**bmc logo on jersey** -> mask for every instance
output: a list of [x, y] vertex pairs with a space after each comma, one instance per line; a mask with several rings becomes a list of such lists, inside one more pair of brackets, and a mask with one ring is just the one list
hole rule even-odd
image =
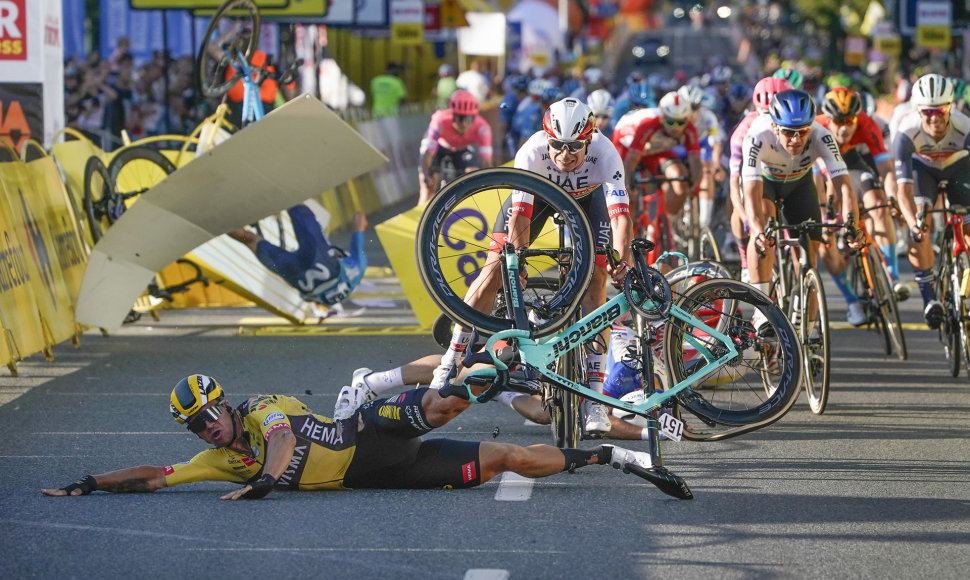
[[27, 56], [26, 27], [26, 0], [0, 0], [0, 60], [26, 60]]

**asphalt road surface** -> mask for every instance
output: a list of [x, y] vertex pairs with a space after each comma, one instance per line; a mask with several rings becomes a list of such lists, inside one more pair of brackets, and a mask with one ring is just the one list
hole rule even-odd
[[[164, 465], [188, 459], [204, 445], [171, 419], [167, 408], [170, 389], [181, 376], [197, 371], [218, 377], [234, 403], [255, 392], [296, 394], [318, 413], [330, 414], [338, 390], [357, 367], [388, 368], [437, 350], [429, 336], [376, 334], [377, 329], [409, 319], [399, 308], [369, 308], [346, 333], [320, 327], [289, 334], [255, 309], [163, 312], [159, 323], [146, 318], [107, 337], [93, 330], [82, 335], [81, 349], [59, 344], [54, 363], [35, 355], [19, 365], [19, 378], [0, 369], [0, 433], [5, 443], [0, 454], [0, 578], [260, 577], [367, 578], [707, 578], [900, 577], [965, 578], [970, 555], [970, 410], [968, 377], [950, 378], [936, 336], [920, 327], [916, 297], [903, 306], [911, 360], [900, 361], [882, 356], [875, 332], [847, 328], [834, 331], [832, 394], [824, 416], [812, 416], [803, 397], [786, 417], [767, 429], [722, 443], [669, 443], [664, 446], [666, 465], [689, 481], [696, 499], [676, 501], [634, 476], [601, 465], [530, 482], [503, 476], [474, 490], [302, 492], [274, 493], [260, 501], [228, 503], [217, 499], [235, 484], [197, 483], [144, 495], [95, 494], [76, 498], [45, 498], [41, 487], [61, 487], [86, 474], [141, 464]], [[494, 402], [472, 408], [437, 433], [446, 437], [531, 444], [552, 442], [548, 427], [527, 424], [506, 406]], [[844, 305], [831, 297], [834, 322], [844, 320]]]

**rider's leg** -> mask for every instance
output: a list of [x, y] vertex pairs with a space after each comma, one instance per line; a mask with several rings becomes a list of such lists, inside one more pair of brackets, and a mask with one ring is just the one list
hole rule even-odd
[[710, 228], [713, 216], [713, 210], [715, 203], [715, 190], [714, 169], [712, 161], [702, 161], [702, 176], [699, 187], [698, 208], [698, 223], [701, 228]]
[[[870, 217], [872, 235], [886, 263], [887, 268], [894, 283], [899, 280], [898, 259], [895, 249], [896, 241], [896, 234], [893, 220], [889, 208], [881, 208], [867, 213]], [[863, 194], [863, 201], [865, 208], [886, 203], [886, 197], [882, 189], [870, 189]]]
[[[603, 393], [603, 388], [608, 352], [608, 348], [601, 348], [602, 352], [597, 352], [592, 348], [583, 347], [585, 351], [587, 378], [589, 383], [589, 388], [599, 393]], [[588, 314], [604, 304], [606, 300], [606, 285], [608, 276], [605, 267], [597, 266], [594, 270], [591, 284], [582, 300], [583, 311]], [[586, 429], [587, 433], [606, 434], [610, 429], [607, 407], [592, 401], [586, 401], [585, 406], [586, 416]], [[609, 345], [609, 328], [600, 333], [601, 345]]]
[[[672, 223], [676, 223], [678, 215], [682, 212], [688, 196], [690, 192], [687, 181], [676, 181], [668, 184], [670, 186], [666, 199], [666, 203], [668, 215]], [[681, 177], [688, 177], [688, 171], [685, 165], [678, 161], [671, 161], [669, 160], [661, 164], [664, 176], [668, 178]]]

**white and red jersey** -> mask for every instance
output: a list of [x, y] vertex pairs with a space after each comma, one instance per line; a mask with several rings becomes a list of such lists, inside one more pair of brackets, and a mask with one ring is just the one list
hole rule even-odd
[[[626, 189], [623, 164], [613, 144], [599, 132], [595, 132], [586, 152], [584, 162], [573, 172], [563, 172], [553, 162], [550, 156], [548, 142], [549, 136], [543, 131], [538, 131], [529, 138], [517, 152], [513, 167], [527, 170], [545, 177], [563, 188], [578, 201], [585, 199], [595, 190], [597, 186], [602, 185], [610, 218], [629, 213], [629, 199]], [[530, 215], [535, 195], [515, 190], [512, 195], [514, 211]]]
[[612, 138], [614, 144], [621, 157], [624, 161], [630, 151], [643, 152], [646, 156], [670, 152], [678, 145], [684, 145], [688, 154], [694, 153], [699, 155], [700, 149], [696, 128], [688, 122], [681, 136], [672, 136], [665, 132], [661, 115], [659, 109], [651, 108], [636, 111], [626, 114], [618, 123], [614, 130]]
[[476, 115], [473, 124], [460, 136], [455, 130], [453, 124], [454, 113], [449, 109], [437, 111], [432, 115], [428, 129], [421, 143], [420, 153], [437, 152], [440, 146], [452, 151], [459, 151], [474, 145], [482, 158], [491, 159], [493, 154], [492, 145], [492, 129], [482, 116]]

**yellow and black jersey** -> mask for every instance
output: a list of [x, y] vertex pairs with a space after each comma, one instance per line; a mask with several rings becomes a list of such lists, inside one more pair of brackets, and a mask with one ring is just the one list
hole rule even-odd
[[201, 452], [188, 461], [164, 467], [166, 485], [171, 486], [197, 481], [217, 480], [245, 483], [260, 473], [266, 458], [266, 443], [270, 434], [279, 429], [290, 429], [298, 440], [289, 466], [277, 482], [277, 488], [312, 490], [319, 489], [342, 489], [344, 477], [356, 451], [357, 420], [339, 421], [313, 414], [305, 404], [293, 397], [282, 395], [255, 395], [237, 408], [243, 424], [244, 435], [251, 448], [249, 455], [225, 448], [215, 448]]

